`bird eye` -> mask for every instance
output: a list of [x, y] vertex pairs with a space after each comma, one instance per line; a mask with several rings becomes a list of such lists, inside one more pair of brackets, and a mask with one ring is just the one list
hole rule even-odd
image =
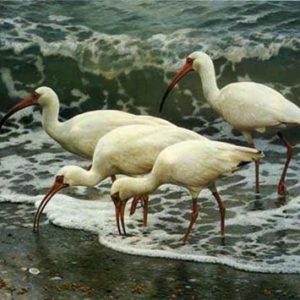
[[32, 93], [32, 97], [37, 100], [40, 96], [40, 94], [35, 91]]
[[56, 176], [56, 182], [61, 183], [65, 182], [64, 181], [64, 176], [63, 175], [60, 175]]
[[189, 57], [186, 58], [186, 63], [188, 64], [192, 64], [193, 63], [193, 59]]

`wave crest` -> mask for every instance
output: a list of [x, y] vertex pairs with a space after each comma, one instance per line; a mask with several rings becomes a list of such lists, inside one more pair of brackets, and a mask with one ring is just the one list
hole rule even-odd
[[109, 79], [116, 77], [122, 72], [127, 73], [135, 69], [141, 69], [151, 65], [169, 72], [176, 69], [181, 59], [194, 50], [201, 50], [209, 53], [214, 59], [223, 58], [233, 63], [238, 63], [247, 58], [256, 58], [260, 60], [266, 60], [278, 55], [280, 50], [284, 48], [299, 52], [300, 46], [300, 38], [286, 35], [273, 36], [269, 33], [260, 33], [249, 35], [236, 34], [225, 36], [221, 40], [219, 35], [213, 35], [209, 32], [192, 29], [181, 29], [169, 34], [155, 34], [145, 39], [124, 34], [112, 35], [95, 31], [85, 26], [57, 24], [52, 23], [42, 24], [29, 22], [19, 17], [12, 19], [0, 19], [0, 27], [10, 28], [5, 32], [0, 46], [0, 50], [11, 50], [17, 55], [33, 54], [37, 46], [41, 54], [46, 57], [55, 55], [69, 57], [77, 61], [79, 68], [83, 71], [104, 76]]

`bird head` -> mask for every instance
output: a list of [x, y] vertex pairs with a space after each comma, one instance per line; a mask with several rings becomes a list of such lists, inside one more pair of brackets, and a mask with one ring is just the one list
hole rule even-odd
[[78, 182], [77, 178], [78, 174], [78, 171], [82, 171], [80, 170], [82, 169], [76, 166], [68, 166], [61, 168], [55, 177], [54, 183], [53, 184], [48, 191], [41, 202], [39, 206], [35, 215], [34, 224], [34, 231], [38, 232], [39, 228], [39, 223], [41, 215], [46, 206], [55, 194], [61, 190], [70, 186], [79, 185]]
[[0, 129], [6, 121], [10, 117], [15, 113], [27, 107], [35, 105], [39, 105], [43, 106], [47, 104], [52, 99], [57, 97], [55, 93], [51, 88], [45, 87], [40, 87], [33, 91], [29, 96], [25, 98], [8, 111], [3, 117], [0, 122]]
[[76, 166], [69, 165], [71, 166], [66, 166], [60, 169], [57, 174], [56, 177], [62, 177], [63, 181], [63, 183], [68, 185], [69, 186], [87, 186], [89, 185], [85, 182], [82, 181], [85, 179], [85, 174], [82, 174], [88, 172], [80, 167]]
[[111, 192], [111, 197], [113, 201], [115, 206], [117, 225], [119, 233], [122, 234], [121, 231], [120, 223], [121, 223], [123, 231], [123, 232], [126, 236], [125, 224], [124, 221], [124, 217], [125, 207], [127, 202], [133, 195], [127, 187], [129, 178], [123, 177], [125, 178], [116, 179], [112, 185]]
[[161, 101], [160, 108], [160, 112], [161, 112], [166, 99], [169, 94], [178, 82], [189, 73], [193, 71], [195, 71], [199, 72], [201, 67], [207, 60], [208, 56], [206, 53], [199, 51], [195, 51], [186, 57], [185, 62], [183, 66], [175, 76], [172, 80], [168, 86], [166, 91]]
[[51, 102], [55, 100], [53, 99], [57, 99], [57, 95], [54, 91], [54, 90], [48, 87], [43, 86], [38, 88], [33, 92], [39, 95], [39, 97], [37, 100], [37, 104], [41, 105], [42, 106], [48, 105]]
[[112, 185], [111, 190], [111, 195], [112, 199], [117, 199], [123, 201], [125, 201], [129, 199], [133, 196], [132, 192], [129, 188], [128, 190], [128, 181], [130, 181], [130, 178], [124, 177], [122, 178], [116, 179]]
[[90, 181], [88, 176], [91, 172], [80, 167], [76, 166], [65, 166], [59, 170], [56, 176], [53, 184], [48, 191], [41, 202], [39, 206], [35, 215], [34, 224], [34, 231], [38, 232], [39, 226], [39, 222], [41, 215], [47, 204], [56, 193], [65, 188], [72, 186], [93, 186], [99, 182], [98, 177], [95, 178], [94, 181]]

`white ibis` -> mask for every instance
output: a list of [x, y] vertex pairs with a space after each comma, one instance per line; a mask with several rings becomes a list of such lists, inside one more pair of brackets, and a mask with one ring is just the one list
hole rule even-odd
[[[150, 172], [159, 153], [165, 148], [173, 144], [186, 140], [193, 140], [206, 141], [206, 138], [192, 131], [182, 128], [174, 126], [129, 125], [120, 127], [108, 133], [100, 139], [96, 147], [94, 154], [91, 168], [88, 170], [75, 166], [68, 166], [64, 167], [58, 172], [53, 185], [43, 199], [39, 206], [35, 217], [34, 226], [34, 230], [38, 232], [40, 217], [45, 207], [55, 193], [66, 187], [73, 186], [95, 186], [108, 177], [119, 174], [136, 175], [145, 174]], [[117, 206], [117, 200], [113, 198], [115, 205], [118, 228], [120, 234], [119, 215], [120, 211]], [[145, 199], [144, 216], [144, 225], [146, 225], [148, 198]]]
[[[196, 221], [199, 211], [197, 204], [197, 199], [202, 189], [207, 188], [211, 191], [218, 203], [221, 219], [221, 233], [224, 237], [224, 230], [225, 206], [215, 186], [215, 181], [220, 177], [225, 176], [234, 172], [247, 163], [258, 160], [263, 157], [262, 153], [256, 149], [237, 146], [231, 144], [207, 140], [205, 141], [190, 140], [178, 143], [170, 146], [163, 150], [158, 156], [155, 162], [151, 173], [137, 178], [125, 177], [117, 179], [113, 184], [111, 190], [111, 197], [121, 200], [119, 217], [123, 227], [124, 221], [124, 213], [127, 200], [136, 195], [149, 195], [161, 185], [166, 183], [178, 185], [187, 188], [191, 195], [193, 201], [191, 218], [189, 226], [182, 241], [186, 242], [193, 225]], [[125, 228], [123, 230], [125, 234]]]
[[[206, 53], [197, 51], [189, 55], [186, 59], [186, 63], [169, 85], [162, 99], [160, 110], [162, 110], [163, 105], [169, 93], [177, 83], [187, 74], [192, 71], [196, 71], [200, 75], [202, 83], [203, 93], [205, 97], [214, 110], [215, 110], [228, 122], [242, 133], [249, 144], [254, 147], [253, 136], [254, 133], [264, 133], [272, 130], [277, 131], [278, 136], [287, 148], [287, 158], [277, 189], [279, 195], [287, 195], [287, 190], [285, 182], [286, 173], [293, 153], [293, 148], [286, 139], [281, 132], [282, 129], [300, 124], [300, 108], [288, 100], [275, 90], [265, 85], [252, 82], [245, 82], [233, 83], [219, 89], [217, 85], [214, 66], [212, 60]], [[259, 159], [256, 162], [256, 192], [259, 192]]]
[[0, 122], [0, 129], [7, 119], [16, 112], [29, 106], [38, 105], [42, 106], [42, 125], [47, 134], [60, 144], [66, 150], [81, 157], [91, 160], [97, 143], [100, 138], [113, 129], [122, 126], [134, 124], [159, 125], [176, 126], [171, 123], [162, 119], [150, 116], [139, 116], [124, 112], [115, 110], [102, 110], [92, 111], [80, 114], [64, 122], [58, 121], [59, 105], [59, 100], [57, 95], [50, 87], [39, 87], [28, 97], [16, 105], [4, 116]]
[[[38, 87], [32, 94], [10, 109], [0, 122], [0, 131], [2, 126], [8, 118], [18, 111], [32, 105], [40, 105], [42, 108], [42, 121], [43, 127], [47, 134], [60, 144], [66, 150], [81, 157], [91, 160], [97, 143], [100, 138], [110, 131], [118, 127], [127, 125], [136, 124], [157, 125], [176, 126], [171, 123], [162, 119], [150, 116], [139, 116], [125, 112], [114, 110], [100, 110], [83, 113], [63, 122], [58, 121], [59, 105], [59, 100], [57, 95], [50, 87]], [[135, 206], [139, 199], [135, 199]]]

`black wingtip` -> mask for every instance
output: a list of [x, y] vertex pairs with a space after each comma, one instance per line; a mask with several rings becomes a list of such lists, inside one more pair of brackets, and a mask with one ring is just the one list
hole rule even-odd
[[252, 162], [250, 161], [241, 161], [237, 166], [237, 167], [241, 167], [246, 165]]

